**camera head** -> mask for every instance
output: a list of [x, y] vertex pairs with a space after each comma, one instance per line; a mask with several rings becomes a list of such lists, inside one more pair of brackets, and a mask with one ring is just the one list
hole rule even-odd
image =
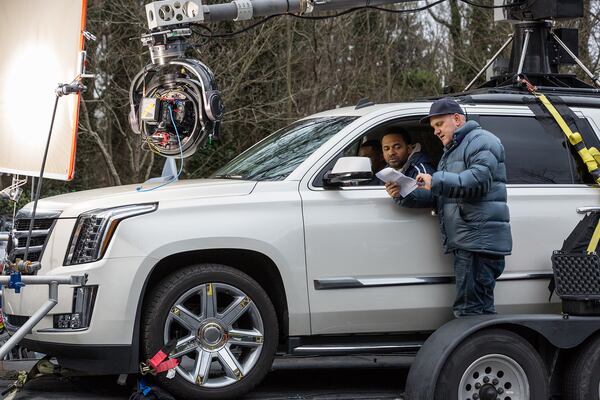
[[152, 63], [148, 65], [135, 76], [131, 84], [129, 93], [130, 107], [130, 124], [133, 131], [142, 135], [145, 145], [151, 150], [165, 157], [187, 157], [193, 155], [199, 145], [210, 139], [218, 139], [220, 127], [223, 116], [223, 102], [213, 72], [203, 63], [195, 59], [185, 58], [184, 54], [187, 47], [185, 40], [192, 33], [188, 27], [149, 33], [142, 38], [142, 42], [150, 48]]

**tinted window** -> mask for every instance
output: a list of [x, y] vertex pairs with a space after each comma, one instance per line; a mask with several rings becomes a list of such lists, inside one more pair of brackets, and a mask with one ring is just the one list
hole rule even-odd
[[251, 180], [266, 181], [280, 180], [284, 179], [299, 165], [329, 139], [357, 118], [355, 117], [325, 117], [298, 121], [287, 127], [271, 135], [255, 146], [240, 155], [212, 175], [215, 179], [224, 177]]
[[573, 184], [572, 168], [569, 159], [570, 155], [567, 150], [564, 135], [559, 132], [547, 132], [534, 117], [494, 116], [482, 116], [479, 119], [481, 126], [499, 137], [505, 149], [507, 174], [508, 183], [519, 184]]

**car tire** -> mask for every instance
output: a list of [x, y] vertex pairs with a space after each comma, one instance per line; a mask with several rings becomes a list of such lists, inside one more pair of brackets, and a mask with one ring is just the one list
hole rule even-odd
[[565, 388], [565, 399], [574, 400], [599, 400], [600, 396], [600, 336], [597, 336], [580, 347], [568, 364], [565, 370]]
[[488, 329], [474, 334], [463, 341], [452, 353], [446, 361], [438, 378], [435, 389], [435, 400], [496, 399], [514, 399], [547, 400], [548, 381], [545, 365], [536, 350], [522, 337], [510, 331], [499, 329]]
[[260, 382], [271, 368], [278, 342], [278, 322], [273, 304], [261, 286], [249, 276], [231, 267], [215, 264], [201, 264], [183, 268], [166, 277], [152, 289], [145, 300], [142, 329], [142, 350], [145, 361], [152, 357], [173, 337], [183, 343], [171, 353], [180, 361], [174, 377], [170, 380], [164, 372], [155, 377], [156, 383], [180, 399], [226, 399], [239, 397], [253, 388]]

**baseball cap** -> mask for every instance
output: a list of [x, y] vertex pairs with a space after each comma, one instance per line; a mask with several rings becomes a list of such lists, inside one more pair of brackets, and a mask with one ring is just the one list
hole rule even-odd
[[458, 103], [454, 100], [450, 98], [443, 98], [438, 100], [437, 100], [432, 104], [428, 115], [420, 120], [420, 123], [425, 124], [429, 123], [429, 119], [433, 116], [453, 114], [458, 114], [465, 115], [465, 113]]

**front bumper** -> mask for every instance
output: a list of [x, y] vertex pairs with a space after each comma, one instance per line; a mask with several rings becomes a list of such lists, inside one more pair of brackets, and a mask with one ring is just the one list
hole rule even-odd
[[92, 374], [110, 374], [133, 373], [138, 372], [139, 361], [137, 355], [138, 354], [131, 345], [83, 345], [65, 344], [46, 342], [24, 339], [20, 344], [30, 350], [50, 355], [56, 357], [60, 366]]
[[[145, 257], [128, 257], [124, 258], [105, 259], [92, 263], [66, 267], [61, 266], [50, 270], [45, 269], [40, 271], [40, 275], [79, 275], [88, 274], [88, 285], [97, 285], [98, 289], [89, 327], [82, 329], [54, 329], [54, 315], [71, 313], [73, 308], [73, 285], [59, 285], [58, 304], [39, 323], [25, 339], [29, 342], [36, 342], [68, 346], [109, 347], [131, 346], [143, 286], [149, 271], [156, 261]], [[32, 315], [48, 297], [47, 286], [25, 286], [19, 295], [9, 289], [3, 290], [3, 312], [9, 315], [8, 322], [23, 320]], [[51, 355], [51, 351], [41, 351]]]

